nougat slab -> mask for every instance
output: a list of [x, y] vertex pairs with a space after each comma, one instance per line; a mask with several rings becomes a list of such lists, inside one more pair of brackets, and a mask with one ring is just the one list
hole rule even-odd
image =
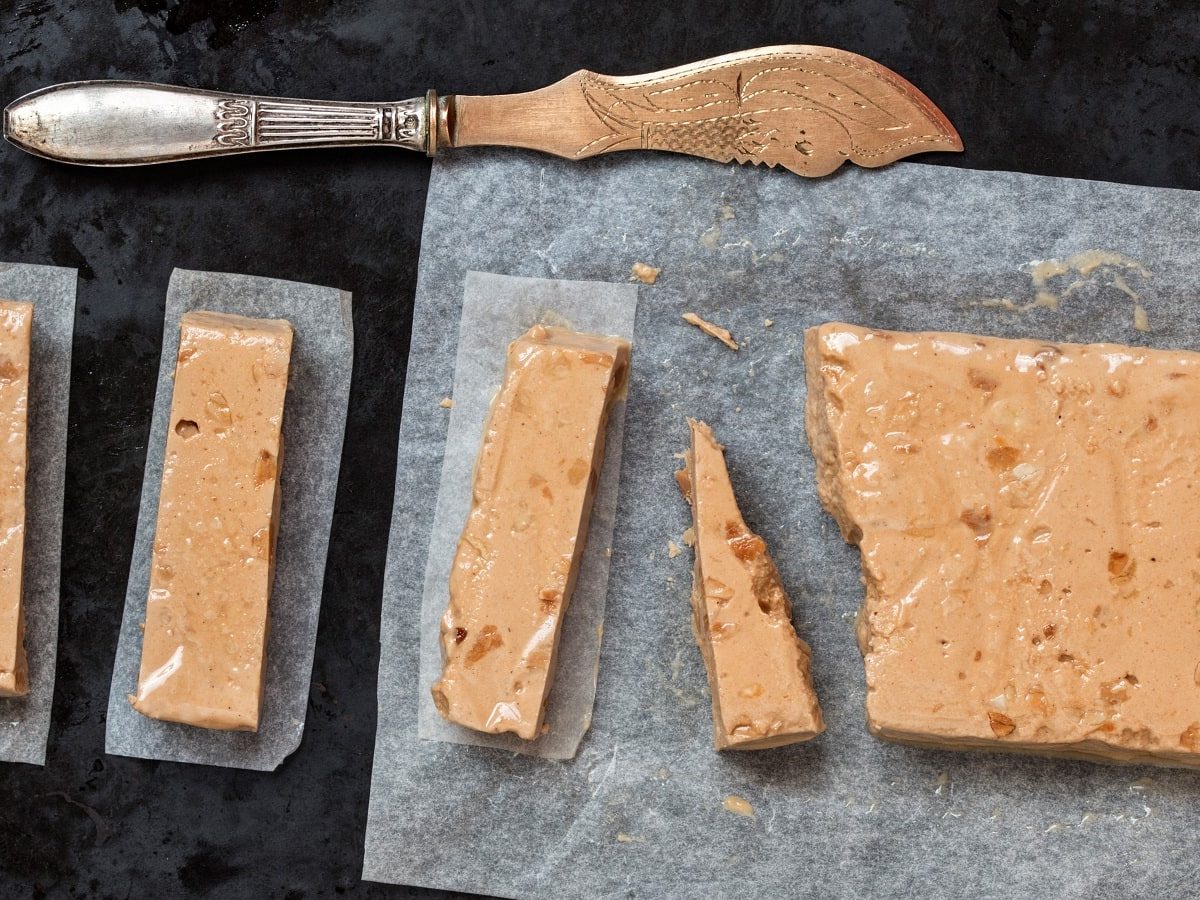
[[23, 573], [25, 530], [25, 501], [28, 391], [33, 309], [30, 303], [0, 300], [0, 459], [0, 697], [19, 697], [28, 693], [28, 676], [26, 650], [24, 646]]
[[183, 316], [155, 534], [138, 688], [131, 702], [144, 716], [215, 729], [257, 731], [262, 701], [269, 604], [274, 570], [274, 548], [280, 513], [279, 473], [282, 454], [282, 425], [293, 335], [289, 322], [194, 311]]
[[763, 539], [750, 531], [741, 515], [725, 464], [724, 450], [706, 424], [690, 419], [691, 447], [685, 454], [686, 468], [676, 473], [679, 485], [692, 508], [694, 537], [693, 629], [705, 663], [712, 701], [714, 741], [716, 749], [759, 749], [809, 740], [825, 729], [811, 678], [811, 651], [796, 634], [791, 619], [791, 606]]
[[611, 405], [623, 389], [629, 362], [629, 344], [620, 339], [537, 325], [509, 346], [503, 382], [490, 412], [476, 466], [471, 507], [455, 556], [449, 582], [449, 603], [440, 627], [445, 669], [431, 690], [438, 710], [449, 721], [487, 733], [513, 732], [527, 740], [539, 736], [555, 668], [562, 619], [570, 600], [585, 542], [592, 501], [603, 461], [606, 423]]
[[884, 738], [938, 747], [991, 749], [1176, 766], [1200, 766], [1200, 366], [1200, 354], [1104, 344], [1076, 345], [953, 334], [885, 332], [829, 323], [806, 332], [807, 428], [817, 466], [819, 495], [848, 540], [860, 546], [866, 594], [858, 628], [867, 677], [867, 714], [871, 731]]

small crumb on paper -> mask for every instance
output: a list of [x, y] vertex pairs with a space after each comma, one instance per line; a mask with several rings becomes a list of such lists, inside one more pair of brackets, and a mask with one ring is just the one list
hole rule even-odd
[[609, 548], [605, 548], [605, 554], [606, 558], [611, 558], [613, 552], [611, 547], [607, 547]]
[[632, 275], [641, 282], [648, 285], [654, 285], [662, 269], [640, 261], [634, 263], [631, 269]]
[[693, 547], [695, 543], [695, 534], [694, 527], [689, 527], [682, 533], [682, 540], [684, 544], [689, 547]]
[[622, 843], [631, 843], [638, 842], [642, 839], [624, 832], [618, 832], [616, 836], [616, 841]]
[[775, 324], [773, 319], [768, 318], [763, 321], [764, 327], [770, 328]]
[[1133, 323], [1135, 329], [1139, 331], [1146, 332], [1151, 330], [1149, 324], [1147, 310], [1140, 304], [1134, 304]]
[[978, 305], [985, 308], [1001, 308], [1008, 311], [1017, 312], [1023, 311], [1012, 299], [1005, 297], [990, 297], [979, 299]]
[[451, 397], [445, 397], [440, 401], [439, 405], [441, 408], [448, 409], [453, 408], [454, 402]]
[[726, 811], [744, 817], [754, 817], [754, 811], [750, 802], [740, 796], [734, 795], [729, 795], [724, 798], [723, 805]]
[[740, 348], [728, 330], [712, 323], [691, 312], [683, 313], [682, 319], [705, 333], [719, 340], [732, 350], [736, 351]]
[[672, 540], [668, 540], [668, 554], [669, 558], [676, 558], [681, 552], [681, 548]]

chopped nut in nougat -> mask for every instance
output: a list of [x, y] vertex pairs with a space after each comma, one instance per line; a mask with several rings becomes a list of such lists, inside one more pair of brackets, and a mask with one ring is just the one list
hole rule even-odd
[[513, 732], [525, 740], [538, 738], [554, 673], [562, 619], [570, 600], [585, 542], [593, 497], [602, 465], [608, 411], [624, 386], [629, 360], [629, 344], [621, 339], [574, 332], [566, 329], [536, 326], [509, 346], [505, 376], [490, 413], [476, 467], [472, 504], [457, 550], [450, 578], [449, 603], [440, 627], [445, 668], [431, 690], [438, 710], [448, 721], [488, 733]]
[[288, 322], [204, 312], [183, 315], [154, 544], [137, 695], [130, 698], [134, 708], [148, 717], [215, 729], [256, 731], [262, 702], [269, 601], [273, 579], [275, 538], [280, 514], [279, 469], [282, 452], [282, 426], [293, 333]]
[[866, 590], [858, 637], [866, 660], [868, 726], [882, 738], [937, 747], [996, 749], [1114, 761], [1200, 767], [1200, 604], [1196, 603], [1200, 530], [1200, 354], [1111, 345], [1061, 345], [955, 334], [886, 332], [830, 323], [806, 332], [807, 428], [816, 461], [820, 497], [848, 540], [860, 546]]
[[758, 749], [809, 740], [825, 730], [810, 674], [811, 654], [808, 645], [797, 636], [791, 621], [791, 607], [764, 541], [747, 527], [741, 515], [726, 468], [723, 449], [707, 425], [690, 419], [691, 447], [685, 455], [685, 467], [675, 478], [692, 508], [694, 540], [693, 628], [706, 665], [713, 710], [714, 743], [717, 749]]
[[28, 693], [27, 659], [24, 644], [24, 614], [22, 604], [23, 565], [25, 534], [25, 504], [27, 411], [33, 306], [24, 302], [0, 301], [0, 433], [3, 437], [0, 453], [0, 558], [0, 697], [18, 697]]

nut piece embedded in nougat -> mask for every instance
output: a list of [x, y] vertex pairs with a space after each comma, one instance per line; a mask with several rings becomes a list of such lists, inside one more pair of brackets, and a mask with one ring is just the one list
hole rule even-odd
[[449, 587], [449, 603], [440, 627], [445, 669], [431, 690], [438, 710], [447, 720], [485, 733], [514, 732], [525, 740], [538, 737], [553, 676], [562, 617], [569, 603], [585, 541], [592, 501], [603, 461], [605, 428], [610, 406], [623, 388], [629, 361], [629, 344], [620, 339], [537, 325], [509, 346], [503, 384], [492, 406], [476, 468], [471, 509], [454, 558]]
[[759, 749], [808, 740], [825, 730], [811, 678], [811, 654], [808, 645], [797, 636], [791, 620], [791, 607], [764, 541], [748, 529], [739, 510], [725, 463], [723, 449], [707, 425], [690, 419], [691, 447], [685, 454], [686, 468], [675, 474], [680, 487], [692, 507], [694, 536], [693, 628], [706, 666], [713, 707], [714, 742], [717, 749]]
[[1016, 751], [1117, 761], [1200, 767], [1200, 606], [1196, 602], [1200, 529], [1200, 428], [1200, 354], [1111, 345], [1069, 345], [953, 334], [884, 332], [830, 323], [806, 332], [807, 428], [817, 466], [819, 495], [849, 541], [860, 545], [866, 594], [858, 633], [866, 664], [868, 725], [880, 737], [922, 745]]
[[279, 474], [282, 451], [282, 426], [293, 333], [289, 322], [194, 311], [183, 316], [166, 444], [137, 693], [130, 702], [144, 716], [215, 729], [257, 731], [262, 700], [269, 603], [274, 569], [274, 548], [280, 512]]
[[28, 693], [28, 682], [22, 601], [23, 564], [25, 533], [25, 505], [27, 409], [33, 306], [24, 302], [0, 301], [0, 435], [4, 436], [0, 453], [0, 610], [0, 697], [22, 696]]

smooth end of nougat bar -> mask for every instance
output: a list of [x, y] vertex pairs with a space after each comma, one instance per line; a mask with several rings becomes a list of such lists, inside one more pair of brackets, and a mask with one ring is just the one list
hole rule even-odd
[[250, 317], [237, 314], [202, 310], [194, 310], [183, 314], [180, 320], [181, 331], [186, 329], [199, 339], [209, 337], [236, 344], [269, 341], [286, 341], [289, 350], [295, 332], [289, 320]]
[[228, 708], [204, 706], [193, 703], [175, 703], [168, 701], [140, 702], [136, 695], [131, 694], [126, 696], [133, 708], [142, 715], [153, 719], [213, 730], [256, 732], [259, 724], [259, 714], [250, 715]]
[[0, 697], [9, 698], [18, 698], [28, 695], [29, 689], [26, 655], [24, 647], [19, 650], [17, 665], [13, 671], [0, 672]]
[[25, 626], [23, 608], [18, 621], [17, 635], [19, 640], [16, 649], [15, 664], [10, 670], [0, 671], [0, 697], [9, 698], [18, 698], [28, 695], [30, 688], [28, 677], [27, 651], [24, 645]]

